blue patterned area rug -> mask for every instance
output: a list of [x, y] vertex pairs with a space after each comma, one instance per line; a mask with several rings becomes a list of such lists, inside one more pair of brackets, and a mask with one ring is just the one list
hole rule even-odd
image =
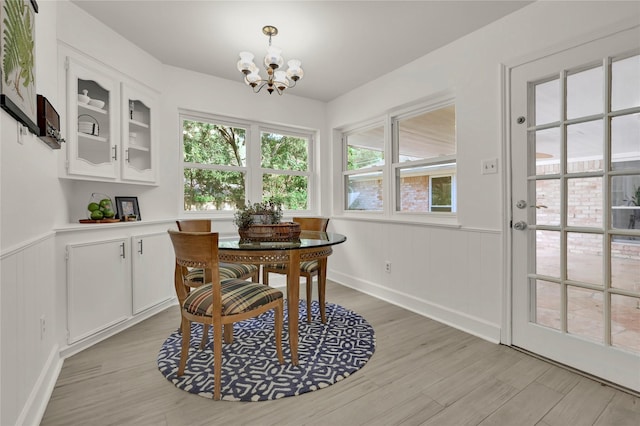
[[[222, 399], [232, 401], [256, 401], [269, 400], [298, 395], [324, 388], [346, 378], [364, 366], [375, 351], [375, 336], [373, 328], [362, 316], [339, 305], [327, 303], [326, 308], [327, 324], [321, 324], [318, 301], [312, 301], [312, 323], [306, 322], [306, 301], [300, 300], [298, 366], [292, 365], [288, 340], [287, 310], [285, 300], [285, 317], [283, 335], [283, 350], [285, 362], [282, 366], [278, 362], [275, 347], [273, 310], [258, 317], [234, 324], [234, 343], [223, 346], [222, 385]], [[177, 377], [180, 354], [181, 334], [176, 331], [164, 342], [158, 356], [158, 367], [161, 373], [178, 388], [211, 399], [213, 395], [213, 356], [211, 335], [206, 349], [198, 350], [202, 334], [202, 324], [193, 323], [189, 355], [184, 375]]]

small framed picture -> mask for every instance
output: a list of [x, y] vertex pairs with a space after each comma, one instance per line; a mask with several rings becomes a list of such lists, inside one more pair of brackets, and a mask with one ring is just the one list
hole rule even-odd
[[116, 196], [115, 200], [117, 211], [117, 217], [122, 221], [140, 221], [141, 219], [140, 211], [137, 197], [120, 197]]

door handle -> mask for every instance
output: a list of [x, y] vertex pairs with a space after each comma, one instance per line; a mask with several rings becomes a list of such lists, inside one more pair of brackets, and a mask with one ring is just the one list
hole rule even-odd
[[138, 252], [141, 256], [143, 253], [143, 240], [140, 240], [139, 243], [139, 248]]
[[513, 224], [513, 228], [517, 230], [525, 230], [527, 227], [527, 223], [523, 221], [520, 221]]

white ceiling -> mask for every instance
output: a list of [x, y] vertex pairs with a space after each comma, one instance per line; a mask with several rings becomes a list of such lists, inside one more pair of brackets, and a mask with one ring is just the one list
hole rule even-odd
[[273, 45], [282, 48], [285, 61], [295, 58], [301, 60], [305, 76], [290, 93], [322, 101], [330, 101], [338, 96], [391, 71], [527, 5], [532, 1], [453, 1], [210, 1], [176, 0], [168, 1], [146, 0], [71, 0], [77, 5], [165, 64], [241, 82], [242, 75], [236, 68], [239, 51], [250, 51], [256, 55], [256, 64], [260, 67], [269, 40], [262, 32], [262, 26], [273, 25], [279, 29], [279, 34], [273, 38]]

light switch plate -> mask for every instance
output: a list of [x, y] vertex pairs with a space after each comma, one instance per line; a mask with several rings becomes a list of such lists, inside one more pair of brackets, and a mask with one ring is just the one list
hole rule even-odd
[[482, 160], [481, 165], [481, 173], [484, 174], [493, 174], [498, 173], [498, 160], [499, 159], [496, 158], [492, 159], [488, 159]]

